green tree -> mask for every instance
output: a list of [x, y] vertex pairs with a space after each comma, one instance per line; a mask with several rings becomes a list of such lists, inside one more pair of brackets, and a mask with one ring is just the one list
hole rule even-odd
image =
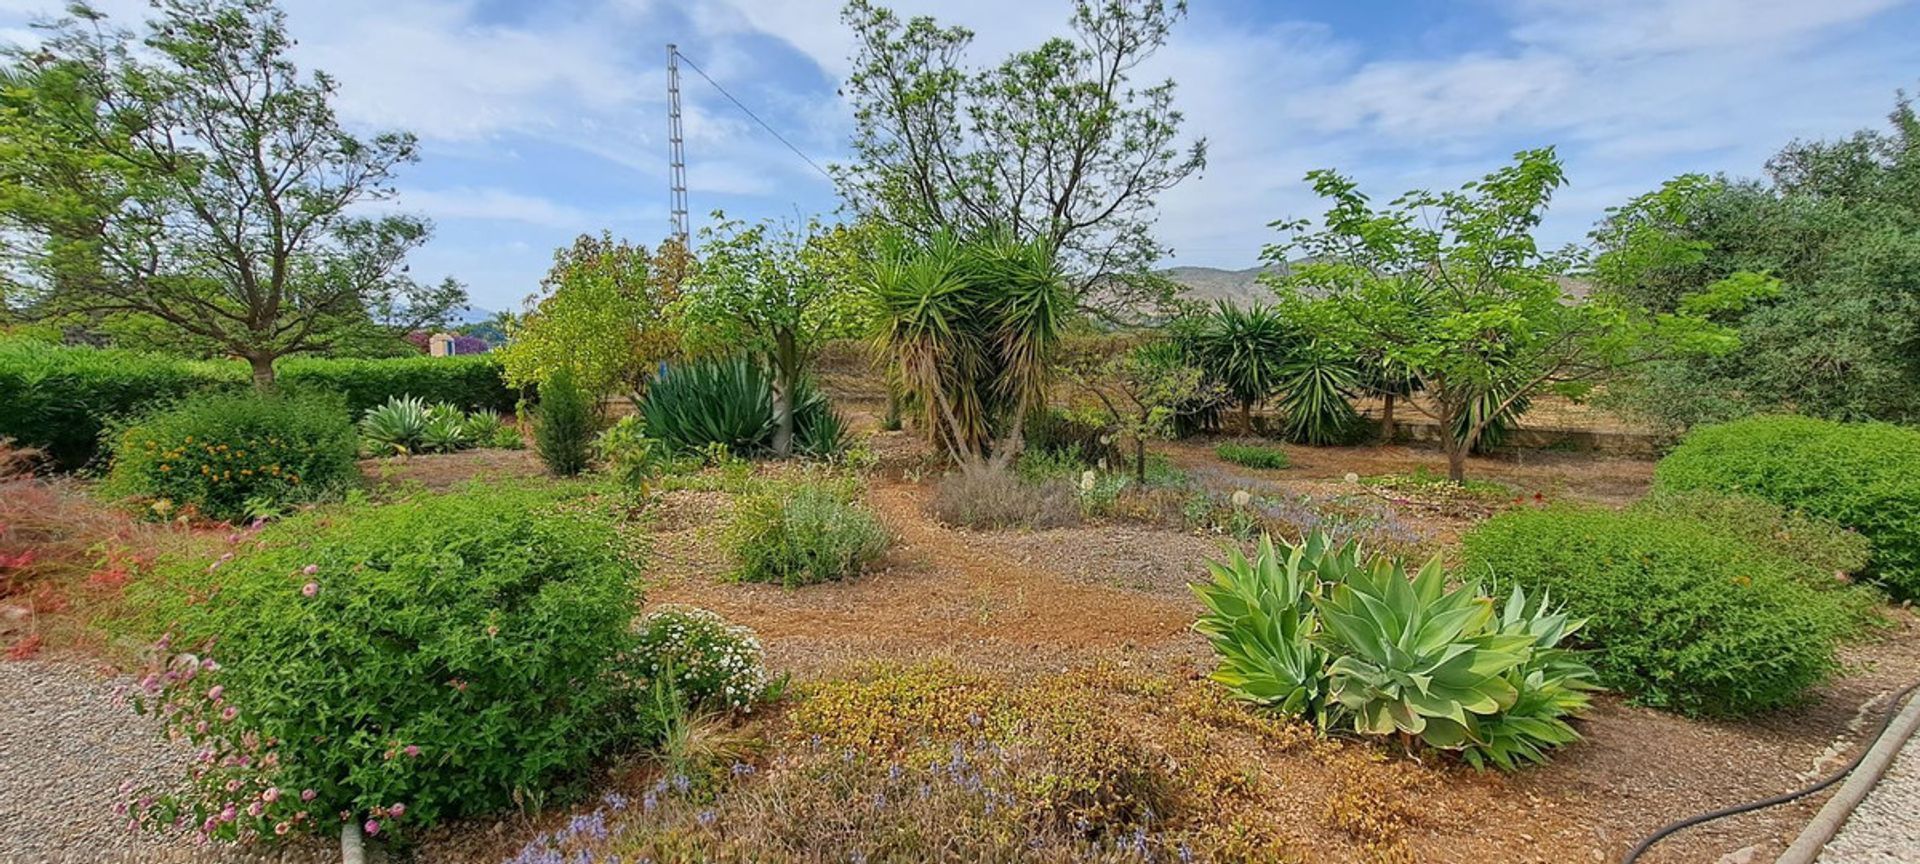
[[844, 197], [856, 211], [924, 241], [943, 230], [965, 235], [1004, 229], [1021, 242], [1038, 241], [1060, 256], [1081, 302], [1115, 317], [1125, 315], [1143, 299], [1166, 299], [1168, 282], [1135, 278], [1166, 252], [1151, 236], [1156, 197], [1205, 166], [1205, 141], [1179, 144], [1182, 114], [1174, 108], [1172, 80], [1139, 86], [1131, 73], [1161, 48], [1186, 5], [1155, 0], [1076, 0], [1071, 18], [1074, 38], [1054, 38], [981, 70], [963, 64], [974, 34], [921, 16], [907, 20], [866, 0], [852, 0], [841, 14], [859, 43], [844, 90], [855, 110], [854, 160], [834, 171]]
[[505, 379], [512, 386], [539, 385], [566, 368], [575, 384], [597, 402], [621, 390], [639, 401], [659, 364], [678, 353], [680, 334], [673, 312], [680, 293], [685, 255], [676, 241], [665, 241], [654, 253], [604, 232], [600, 236], [584, 235], [555, 253], [553, 265], [522, 316], [505, 318], [509, 342], [499, 350]]
[[1296, 346], [1297, 339], [1285, 320], [1271, 307], [1256, 303], [1244, 309], [1223, 300], [1203, 316], [1189, 340], [1196, 361], [1210, 379], [1219, 383], [1239, 406], [1243, 432], [1253, 433], [1252, 410], [1278, 390], [1284, 365]]
[[1053, 252], [1042, 240], [1018, 240], [1004, 230], [964, 238], [942, 231], [923, 243], [896, 238], [874, 263], [868, 288], [876, 317], [875, 342], [914, 403], [924, 412], [924, 425], [964, 473], [977, 474], [1003, 471], [1024, 447], [1024, 425], [1031, 410], [1044, 405], [1064, 324], [1073, 303]]
[[1689, 311], [1652, 315], [1610, 294], [1584, 299], [1567, 296], [1557, 278], [1575, 263], [1570, 256], [1542, 253], [1532, 235], [1554, 191], [1565, 182], [1561, 164], [1550, 148], [1519, 153], [1514, 163], [1451, 192], [1412, 191], [1377, 210], [1352, 180], [1331, 171], [1314, 171], [1307, 178], [1330, 205], [1320, 228], [1305, 220], [1275, 223], [1288, 236], [1262, 253], [1271, 261], [1303, 260], [1275, 284], [1291, 309], [1329, 350], [1400, 365], [1426, 395], [1412, 404], [1438, 423], [1451, 480], [1464, 480], [1465, 459], [1490, 423], [1544, 390], [1579, 396], [1624, 368], [1664, 357], [1729, 350], [1738, 342], [1732, 334]]
[[[1684, 298], [1741, 336], [1739, 352], [1651, 364], [1616, 394], [1619, 402], [1655, 420], [1680, 428], [1760, 412], [1789, 410], [1833, 419], [1920, 422], [1920, 121], [1904, 95], [1897, 102], [1887, 130], [1866, 129], [1836, 141], [1793, 142], [1769, 161], [1763, 179], [1681, 176], [1613, 211], [1594, 232], [1594, 279], [1605, 287], [1659, 311], [1681, 311]], [[1759, 296], [1758, 303], [1725, 302], [1743, 294]]]
[[1179, 343], [1164, 339], [1146, 342], [1121, 351], [1102, 362], [1077, 364], [1073, 369], [1074, 379], [1105, 408], [1112, 429], [1131, 444], [1135, 480], [1143, 485], [1147, 481], [1146, 468], [1147, 442], [1174, 437], [1176, 415], [1197, 405], [1218, 404], [1232, 397], [1225, 385], [1210, 379], [1203, 369], [1188, 361]]
[[281, 12], [268, 0], [158, 0], [143, 39], [107, 23], [104, 16], [82, 2], [52, 26], [43, 46], [13, 56], [35, 86], [10, 89], [0, 117], [0, 168], [9, 180], [0, 196], [0, 217], [7, 230], [29, 239], [6, 250], [30, 277], [15, 286], [13, 301], [42, 315], [74, 313], [125, 315], [163, 323], [183, 337], [248, 360], [258, 388], [272, 388], [277, 357], [324, 350], [343, 334], [374, 325], [375, 316], [402, 321], [430, 320], [466, 299], [457, 282], [423, 287], [405, 274], [405, 256], [428, 237], [428, 223], [408, 216], [350, 216], [357, 206], [389, 197], [395, 168], [415, 159], [415, 141], [403, 132], [358, 138], [339, 126], [331, 106], [336, 83], [322, 72], [303, 77], [287, 57], [292, 44]]
[[823, 226], [815, 219], [802, 227], [744, 223], [715, 212], [716, 225], [703, 231], [702, 254], [692, 272], [680, 306], [692, 347], [727, 353], [746, 348], [772, 370], [775, 430], [771, 448], [778, 457], [792, 455], [795, 428], [794, 398], [818, 348], [828, 340], [859, 335], [871, 317], [860, 283], [872, 242], [870, 229], [858, 226]]

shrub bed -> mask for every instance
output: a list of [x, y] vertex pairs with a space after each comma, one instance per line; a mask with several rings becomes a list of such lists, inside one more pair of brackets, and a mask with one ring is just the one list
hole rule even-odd
[[1702, 520], [1648, 508], [1625, 511], [1558, 506], [1507, 511], [1476, 527], [1463, 540], [1467, 572], [1548, 592], [1589, 623], [1579, 636], [1604, 684], [1649, 705], [1698, 714], [1733, 716], [1769, 710], [1791, 704], [1837, 669], [1836, 648], [1870, 621], [1872, 596], [1826, 578], [1826, 587], [1808, 579], [1808, 567]]
[[560, 800], [586, 778], [596, 759], [635, 729], [635, 678], [622, 665], [637, 642], [631, 628], [638, 572], [619, 555], [620, 539], [609, 522], [537, 489], [490, 487], [385, 505], [331, 508], [269, 525], [211, 568], [205, 560], [171, 560], [132, 593], [137, 622], [172, 624], [161, 662], [136, 692], [136, 705], [161, 716], [205, 753], [183, 795], [144, 790], [134, 805], [134, 818], [160, 829], [183, 817], [215, 839], [243, 839], [297, 832], [334, 833], [345, 818], [373, 833], [406, 835], [447, 819]]
[[1655, 481], [1657, 490], [1712, 489], [1751, 495], [1856, 529], [1873, 543], [1868, 573], [1904, 599], [1920, 597], [1920, 430], [1877, 423], [1848, 424], [1795, 416], [1766, 416], [1695, 430], [1657, 467]]
[[686, 606], [666, 606], [649, 613], [640, 624], [635, 671], [646, 680], [668, 680], [692, 709], [745, 712], [768, 695], [771, 686], [764, 664], [763, 650], [755, 634], [747, 627], [731, 624], [710, 610]]
[[211, 393], [194, 396], [133, 423], [118, 435], [113, 462], [104, 490], [110, 494], [150, 500], [163, 515], [188, 506], [207, 518], [235, 520], [269, 510], [335, 495], [358, 480], [356, 434], [337, 396], [263, 396], [251, 393]]
[[883, 553], [890, 540], [885, 529], [872, 514], [857, 502], [862, 488], [851, 478], [835, 480], [811, 479], [794, 482], [771, 482], [738, 498], [728, 535], [737, 566], [735, 577], [741, 581], [772, 582], [791, 587], [842, 579], [857, 575], [863, 567]]

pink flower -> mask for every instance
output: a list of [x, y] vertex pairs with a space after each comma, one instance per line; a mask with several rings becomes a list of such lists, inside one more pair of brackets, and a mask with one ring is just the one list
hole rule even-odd
[[418, 746], [412, 745], [407, 745], [402, 751], [408, 758], [420, 756], [421, 750]]
[[225, 786], [226, 790], [230, 792], [238, 791], [242, 787], [242, 782], [237, 779], [227, 781]]
[[302, 594], [307, 597], [313, 597], [317, 595], [319, 588], [318, 583], [310, 581], [304, 584], [301, 590]]
[[262, 800], [269, 803], [277, 801], [281, 794], [277, 787], [268, 787], [262, 794]]
[[275, 835], [284, 835], [288, 833], [291, 827], [289, 823], [283, 821], [276, 824], [274, 828]]
[[255, 801], [250, 803], [246, 809], [248, 815], [254, 817], [259, 817], [265, 809], [260, 801]]
[[363, 824], [363, 829], [368, 836], [378, 835], [381, 826], [377, 820], [369, 819]]
[[222, 711], [221, 716], [223, 720], [232, 721], [237, 715], [237, 709], [232, 706], [228, 706]]
[[208, 690], [207, 694], [207, 698], [217, 703], [221, 700], [224, 689], [223, 685], [216, 685]]
[[218, 817], [220, 821], [233, 821], [237, 815], [237, 809], [234, 803], [229, 802], [224, 807]]
[[303, 567], [301, 572], [305, 575], [311, 576], [316, 574], [319, 570], [318, 566], [314, 564], [308, 564]]
[[406, 811], [406, 806], [402, 803], [396, 803], [388, 810], [389, 816], [396, 818], [403, 816]]
[[317, 795], [316, 790], [310, 789], [304, 789], [300, 794], [300, 799], [303, 801], [312, 801]]

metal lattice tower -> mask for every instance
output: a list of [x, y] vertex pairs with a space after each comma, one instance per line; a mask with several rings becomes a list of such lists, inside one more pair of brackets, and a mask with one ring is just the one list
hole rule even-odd
[[679, 79], [679, 56], [676, 45], [670, 43], [667, 47], [668, 57], [668, 92], [669, 112], [668, 125], [670, 172], [670, 200], [671, 232], [683, 249], [687, 248], [689, 235], [687, 196]]

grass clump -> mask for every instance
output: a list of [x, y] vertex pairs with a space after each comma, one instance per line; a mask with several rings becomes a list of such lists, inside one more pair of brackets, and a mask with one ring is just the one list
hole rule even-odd
[[1227, 442], [1216, 446], [1215, 455], [1221, 460], [1246, 467], [1265, 470], [1283, 469], [1289, 466], [1289, 460], [1284, 451], [1276, 447], [1236, 442]]
[[1872, 618], [1873, 597], [1827, 579], [1824, 586], [1808, 579], [1808, 566], [1699, 519], [1653, 508], [1625, 510], [1556, 506], [1507, 511], [1476, 527], [1463, 540], [1467, 572], [1546, 591], [1588, 622], [1575, 643], [1593, 650], [1589, 657], [1604, 684], [1646, 704], [1692, 714], [1739, 717], [1790, 705], [1839, 668], [1835, 652], [1842, 641], [1860, 632]]
[[948, 473], [940, 479], [930, 506], [935, 517], [946, 524], [977, 529], [1021, 528], [1042, 529], [1077, 525], [1083, 513], [1074, 484], [1066, 479], [1045, 479], [1028, 482], [1013, 472], [1001, 471], [960, 472]]
[[1880, 423], [1843, 423], [1796, 416], [1762, 416], [1694, 430], [1656, 469], [1655, 488], [1665, 491], [1709, 489], [1752, 496], [1856, 530], [1871, 540], [1872, 550], [1866, 573], [1901, 598], [1920, 598], [1920, 430]]
[[326, 396], [275, 396], [250, 393], [210, 393], [191, 397], [136, 421], [117, 435], [111, 471], [103, 488], [108, 494], [150, 502], [158, 515], [187, 510], [213, 520], [240, 520], [335, 496], [358, 481], [356, 433], [339, 398]]
[[858, 502], [863, 489], [854, 478], [806, 478], [794, 481], [768, 481], [738, 498], [727, 538], [737, 566], [733, 577], [741, 581], [766, 582], [792, 587], [851, 578], [884, 552], [891, 539], [876, 517]]

